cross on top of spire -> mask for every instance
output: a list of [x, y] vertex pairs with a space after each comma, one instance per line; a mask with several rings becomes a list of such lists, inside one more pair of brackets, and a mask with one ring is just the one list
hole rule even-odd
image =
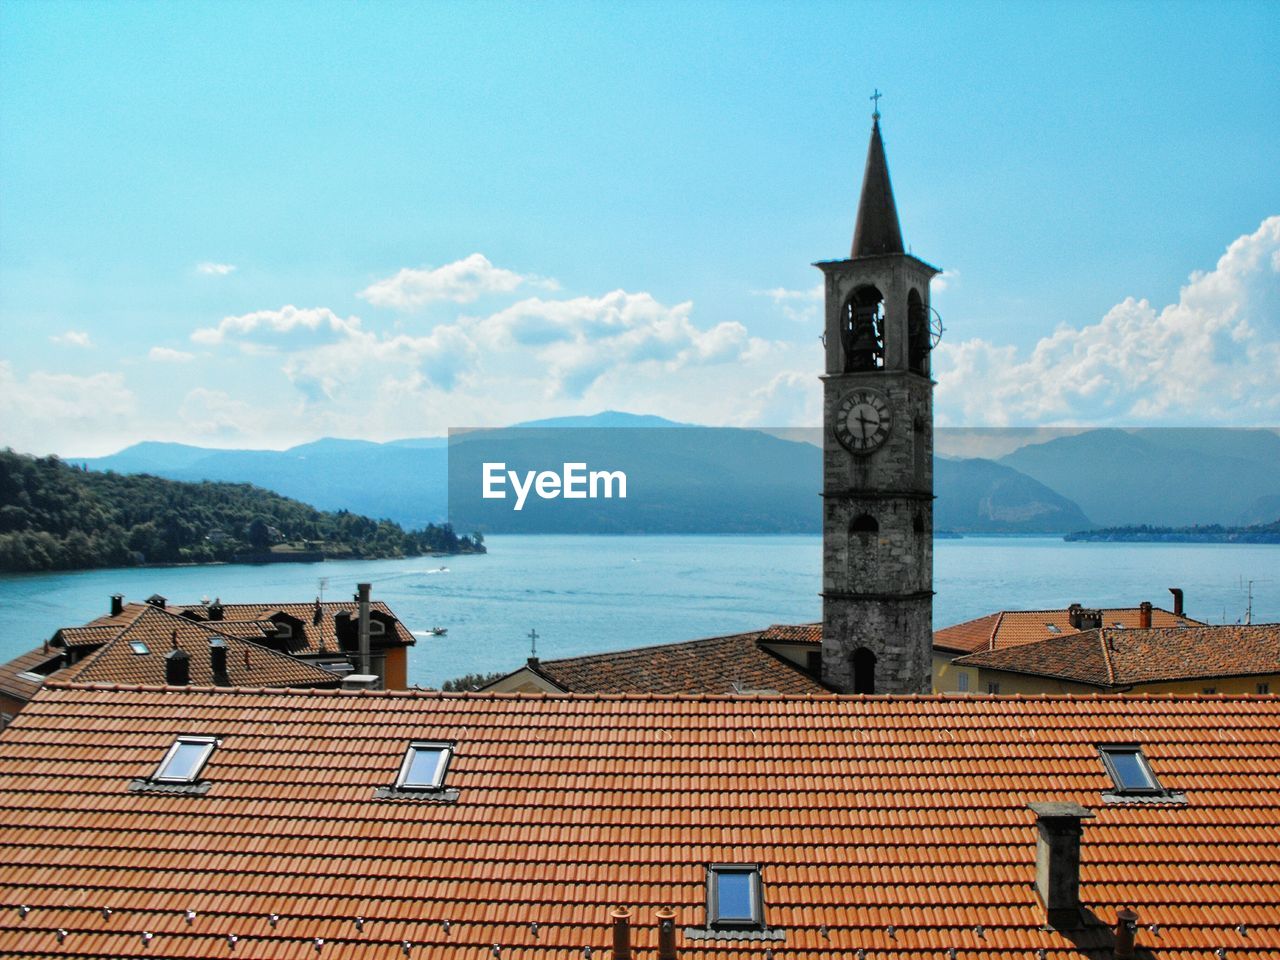
[[882, 98], [883, 94], [876, 88], [870, 98], [873, 102], [874, 106], [873, 113], [873, 120], [879, 120], [881, 115], [878, 108], [878, 101]]

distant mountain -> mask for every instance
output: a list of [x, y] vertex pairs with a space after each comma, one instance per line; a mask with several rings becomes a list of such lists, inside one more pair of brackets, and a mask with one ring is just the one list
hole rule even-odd
[[[1265, 523], [1280, 517], [1280, 438], [1274, 431], [1199, 429], [1137, 430], [1090, 430], [1026, 446], [998, 459], [937, 459], [935, 529], [968, 532], [1067, 532], [1101, 526]], [[584, 530], [815, 531], [819, 529], [820, 452], [814, 445], [757, 431], [700, 427], [647, 416], [610, 411], [593, 416], [531, 421], [517, 425], [525, 467], [543, 469], [566, 458], [630, 472], [650, 494], [660, 493], [664, 504], [651, 503], [648, 512], [575, 509], [573, 522]], [[448, 440], [439, 438], [407, 438], [386, 443], [328, 438], [281, 451], [204, 449], [178, 444], [142, 443], [109, 457], [83, 460], [91, 469], [150, 473], [175, 479], [251, 482], [326, 510], [346, 509], [416, 527], [448, 518]], [[454, 505], [455, 517], [473, 516], [498, 523], [491, 529], [564, 529], [551, 506], [539, 519], [493, 515], [489, 505], [467, 502], [480, 490], [476, 479]]]
[[[998, 463], [1017, 469], [1077, 503], [1095, 523], [1103, 526], [1148, 525], [1176, 527], [1198, 524], [1234, 524], [1268, 498], [1280, 493], [1280, 436], [1268, 429], [1169, 428], [1137, 430], [1101, 429], [1025, 446], [1001, 458]], [[1273, 517], [1251, 517], [1251, 522], [1274, 521]]]
[[959, 532], [1054, 533], [1087, 529], [1092, 523], [1078, 505], [1045, 485], [1007, 466], [985, 459], [946, 460], [935, 459], [935, 529]]

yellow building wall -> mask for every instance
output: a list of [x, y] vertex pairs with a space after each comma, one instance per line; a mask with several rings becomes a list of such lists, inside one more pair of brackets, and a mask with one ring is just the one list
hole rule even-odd
[[[1052, 678], [980, 669], [975, 692], [982, 694], [994, 693], [1001, 695], [1022, 694], [1026, 695], [1043, 694], [1086, 694], [1103, 692], [1102, 688], [1087, 684]], [[999, 684], [998, 690], [992, 691], [989, 686], [993, 683]]]
[[978, 685], [978, 669], [956, 665], [951, 661], [957, 654], [942, 652], [935, 650], [932, 656], [932, 684], [934, 693], [964, 693], [985, 692], [985, 688]]

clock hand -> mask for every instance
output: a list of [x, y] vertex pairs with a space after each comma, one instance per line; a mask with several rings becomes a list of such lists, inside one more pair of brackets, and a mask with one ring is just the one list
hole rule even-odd
[[876, 422], [869, 419], [863, 414], [859, 414], [858, 421], [862, 426], [862, 433], [864, 440], [868, 435], [867, 426]]

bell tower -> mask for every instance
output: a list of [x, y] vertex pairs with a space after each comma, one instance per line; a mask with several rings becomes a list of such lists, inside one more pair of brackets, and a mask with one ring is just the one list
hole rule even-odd
[[906, 694], [930, 692], [932, 636], [933, 420], [930, 351], [936, 339], [930, 305], [930, 282], [939, 269], [905, 252], [880, 132], [878, 94], [850, 258], [817, 263], [825, 278], [824, 472], [823, 481], [823, 677], [832, 687], [846, 693]]

